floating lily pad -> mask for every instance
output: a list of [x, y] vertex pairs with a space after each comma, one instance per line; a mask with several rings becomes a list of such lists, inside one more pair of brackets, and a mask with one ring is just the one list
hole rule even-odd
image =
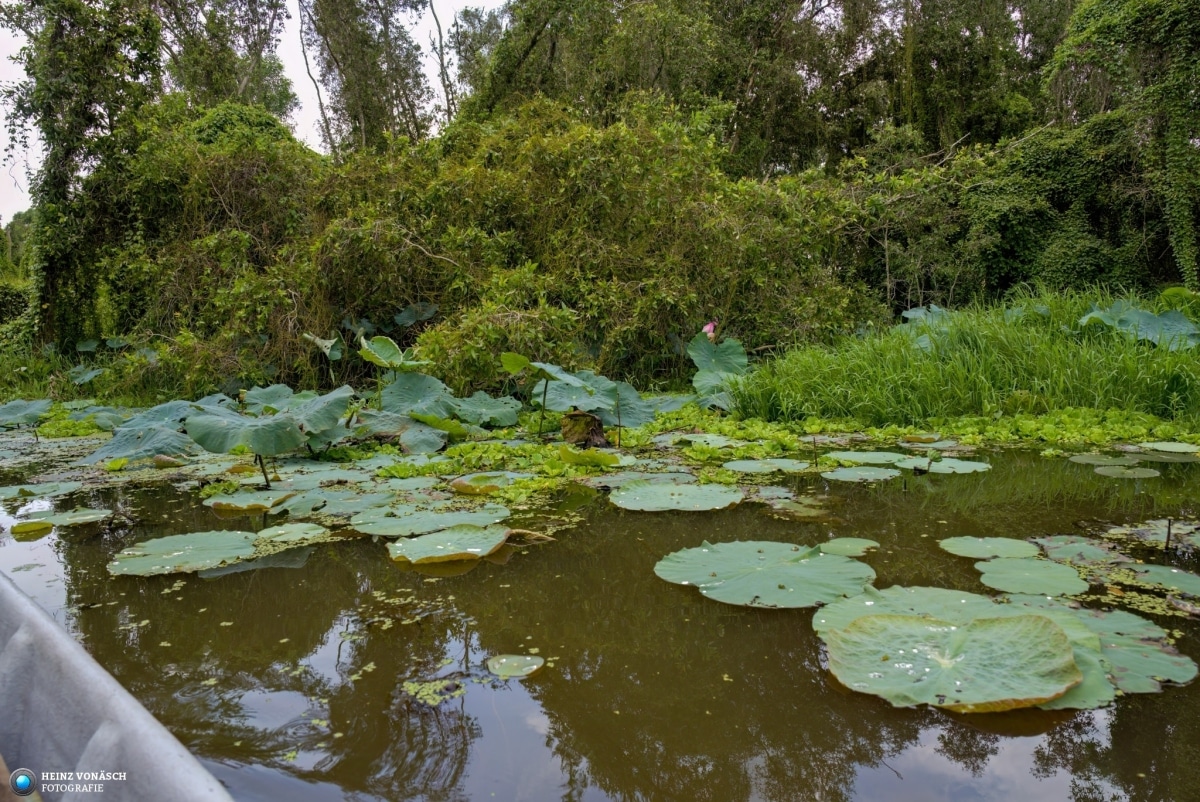
[[1143, 448], [1151, 450], [1172, 453], [1196, 453], [1200, 452], [1200, 446], [1181, 442], [1146, 442], [1138, 444]]
[[1115, 527], [1108, 530], [1105, 536], [1115, 538], [1131, 537], [1143, 542], [1160, 547], [1165, 546], [1169, 530], [1171, 544], [1182, 544], [1195, 548], [1200, 547], [1200, 522], [1193, 520], [1158, 519], [1122, 527]]
[[895, 467], [939, 474], [963, 474], [983, 472], [991, 469], [991, 465], [983, 462], [944, 458], [935, 460], [919, 457], [910, 457], [896, 463]]
[[961, 536], [944, 539], [939, 542], [940, 547], [947, 552], [959, 556], [977, 559], [986, 559], [996, 557], [1016, 558], [1033, 557], [1038, 554], [1038, 547], [1025, 541], [1011, 538]]
[[1143, 467], [1113, 466], [1101, 466], [1095, 468], [1095, 473], [1108, 477], [1126, 479], [1141, 479], [1152, 478], [1160, 476], [1160, 472], [1154, 469]]
[[246, 491], [229, 494], [218, 494], [207, 499], [202, 503], [216, 510], [243, 512], [263, 512], [273, 508], [295, 495], [295, 491], [289, 490], [264, 490], [262, 491]]
[[909, 459], [909, 455], [893, 452], [849, 451], [834, 451], [823, 456], [843, 462], [850, 462], [862, 464], [894, 464]]
[[1137, 465], [1139, 461], [1137, 458], [1129, 456], [1116, 456], [1096, 454], [1077, 454], [1070, 457], [1069, 461], [1074, 463], [1095, 466], [1122, 466], [1127, 467]]
[[824, 507], [821, 501], [815, 498], [806, 496], [797, 498], [793, 500], [771, 500], [767, 502], [772, 510], [784, 518], [805, 520], [809, 519], [828, 518], [831, 512]]
[[506, 526], [488, 526], [456, 525], [432, 534], [397, 541], [388, 544], [389, 555], [395, 560], [403, 560], [416, 564], [420, 564], [479, 559], [500, 549], [507, 539], [509, 530]]
[[689, 443], [693, 445], [700, 445], [715, 448], [729, 448], [746, 445], [745, 441], [732, 438], [723, 435], [702, 433], [696, 434], [667, 433], [655, 437], [653, 441], [659, 445], [673, 445], [680, 441]]
[[658, 562], [653, 570], [661, 578], [671, 583], [697, 586], [702, 594], [715, 600], [737, 605], [776, 608], [801, 608], [829, 602], [840, 597], [859, 593], [875, 579], [875, 572], [869, 566], [847, 557], [822, 553], [820, 548], [766, 541], [743, 541], [717, 544], [704, 543], [701, 547], [682, 550], [669, 555]]
[[80, 508], [74, 510], [62, 512], [43, 511], [32, 513], [31, 518], [46, 522], [54, 526], [67, 527], [97, 522], [106, 519], [113, 514], [111, 510]]
[[482, 527], [497, 523], [509, 517], [510, 513], [507, 508], [497, 505], [488, 505], [474, 510], [454, 510], [448, 511], [418, 510], [412, 507], [395, 510], [400, 514], [389, 516], [375, 509], [351, 518], [351, 526], [361, 533], [389, 537], [407, 537], [437, 532], [454, 526], [467, 525]]
[[201, 579], [213, 579], [229, 574], [272, 568], [286, 568], [295, 569], [304, 567], [314, 550], [312, 547], [289, 548], [288, 550], [251, 560], [234, 563], [222, 567], [202, 570], [196, 573]]
[[857, 619], [845, 628], [825, 632], [831, 672], [848, 688], [877, 695], [900, 707], [928, 704], [958, 712], [993, 712], [1033, 706], [1058, 698], [1084, 679], [1074, 660], [1074, 651], [1063, 629], [1041, 614], [976, 619], [965, 625], [916, 616], [872, 615]]
[[809, 467], [811, 463], [791, 459], [772, 458], [756, 460], [735, 460], [724, 463], [723, 468], [742, 473], [770, 473], [775, 472], [794, 473], [803, 471]]
[[487, 664], [489, 672], [503, 679], [508, 679], [512, 678], [521, 679], [534, 673], [543, 666], [545, 662], [543, 658], [533, 655], [497, 655], [488, 659]]
[[865, 467], [844, 467], [822, 472], [821, 476], [829, 480], [864, 483], [889, 480], [900, 476], [901, 471], [891, 468]]
[[1088, 585], [1072, 567], [1049, 561], [1030, 558], [999, 558], [975, 563], [975, 568], [982, 572], [981, 582], [987, 586], [1011, 593], [1044, 594], [1049, 596], [1074, 595], [1086, 592]]
[[1102, 611], [1096, 610], [1080, 610], [1079, 614], [1083, 622], [1100, 636], [1102, 657], [1109, 663], [1111, 679], [1118, 688], [1127, 693], [1149, 693], [1161, 691], [1163, 682], [1188, 683], [1197, 676], [1197, 666], [1191, 659], [1178, 653], [1168, 642], [1168, 634], [1152, 622], [1123, 610]]
[[1146, 580], [1169, 590], [1173, 590], [1188, 596], [1200, 597], [1200, 576], [1177, 568], [1151, 564], [1137, 564], [1131, 563], [1124, 566]]
[[620, 488], [635, 482], [661, 483], [670, 484], [694, 484], [697, 480], [693, 474], [681, 472], [670, 472], [658, 473], [635, 471], [620, 471], [599, 476], [577, 478], [576, 482], [595, 488]]
[[276, 512], [286, 511], [293, 516], [306, 516], [316, 512], [326, 516], [351, 516], [376, 507], [384, 507], [393, 501], [395, 497], [391, 492], [364, 493], [353, 490], [339, 490], [320, 488], [301, 493], [281, 502], [271, 509]]
[[53, 524], [46, 520], [40, 520], [34, 519], [13, 524], [10, 531], [16, 541], [23, 542], [30, 542], [38, 540], [53, 531]]
[[269, 527], [258, 532], [255, 542], [256, 547], [260, 552], [278, 547], [289, 549], [297, 546], [308, 545], [328, 540], [331, 532], [326, 528], [317, 524], [297, 522]]
[[123, 549], [108, 565], [109, 574], [146, 576], [175, 573], [187, 573], [224, 566], [252, 557], [255, 552], [254, 542], [258, 535], [249, 532], [223, 530], [176, 535], [154, 539]]
[[1033, 542], [1041, 546], [1051, 560], [1075, 566], [1104, 564], [1124, 560], [1125, 558], [1105, 543], [1094, 539], [1075, 535], [1060, 535], [1034, 538]]
[[450, 484], [450, 488], [456, 492], [469, 495], [484, 495], [493, 493], [518, 481], [535, 478], [532, 474], [498, 471], [464, 475], [453, 480]]
[[1138, 452], [1137, 459], [1141, 462], [1172, 464], [1190, 464], [1200, 462], [1200, 456], [1193, 453], [1144, 452]]
[[865, 555], [869, 550], [878, 548], [880, 544], [876, 541], [864, 538], [848, 537], [840, 537], [820, 544], [819, 548], [823, 553], [848, 557], [857, 557]]
[[68, 494], [78, 490], [82, 487], [82, 483], [74, 481], [66, 482], [52, 482], [4, 487], [0, 487], [0, 499], [7, 499], [16, 498], [20, 499], [49, 498]]
[[651, 512], [664, 511], [708, 511], [724, 509], [740, 503], [745, 497], [737, 488], [714, 484], [680, 484], [649, 482], [630, 482], [615, 490], [609, 496], [611, 502], [622, 509]]
[[834, 629], [843, 629], [856, 619], [867, 615], [886, 614], [915, 615], [949, 621], [956, 624], [964, 624], [978, 617], [995, 617], [997, 605], [988, 597], [977, 594], [940, 588], [894, 586], [881, 590], [868, 586], [860, 594], [831, 602], [814, 614], [813, 627], [818, 634]]

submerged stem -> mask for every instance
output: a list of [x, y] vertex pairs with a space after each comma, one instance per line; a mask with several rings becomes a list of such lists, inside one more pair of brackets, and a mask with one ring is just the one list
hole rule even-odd
[[270, 481], [265, 466], [265, 460], [263, 456], [256, 454], [255, 459], [261, 469], [267, 491], [271, 489]]

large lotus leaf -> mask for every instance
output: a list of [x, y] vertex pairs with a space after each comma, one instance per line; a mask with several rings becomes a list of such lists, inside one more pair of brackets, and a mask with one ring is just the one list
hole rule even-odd
[[981, 582], [986, 585], [1009, 593], [1044, 594], [1049, 596], [1074, 595], [1086, 592], [1088, 585], [1074, 569], [1068, 566], [1044, 560], [1029, 558], [999, 558], [975, 563], [975, 568], [982, 572]]
[[414, 564], [421, 564], [482, 558], [498, 550], [507, 540], [509, 529], [504, 526], [487, 526], [457, 525], [435, 533], [389, 543], [388, 549], [392, 559], [408, 561]]
[[306, 436], [297, 423], [290, 415], [282, 414], [254, 418], [242, 415], [232, 410], [217, 408], [191, 414], [186, 420], [185, 427], [189, 436], [207, 450], [214, 453], [228, 453], [239, 446], [243, 446], [256, 455], [273, 456], [295, 449], [305, 442]]
[[150, 540], [122, 550], [107, 566], [112, 575], [133, 575], [146, 576], [175, 573], [186, 573], [215, 568], [250, 558], [254, 555], [256, 534], [248, 532], [223, 530], [176, 535]]
[[115, 459], [124, 459], [134, 462], [159, 456], [184, 456], [200, 453], [201, 449], [191, 438], [177, 431], [173, 424], [166, 425], [150, 425], [135, 427], [124, 425], [114, 431], [112, 439], [100, 448], [75, 463], [79, 465], [107, 463]]
[[790, 459], [774, 458], [755, 460], [735, 460], [724, 463], [723, 468], [742, 473], [764, 473], [779, 472], [790, 473], [801, 472], [809, 467], [811, 463]]
[[338, 424], [354, 395], [354, 390], [346, 384], [328, 393], [289, 406], [288, 416], [296, 421], [301, 431], [309, 435], [317, 434], [332, 428]]
[[177, 430], [185, 419], [198, 411], [198, 407], [207, 410], [222, 408], [218, 402], [207, 406], [197, 402], [191, 402], [180, 400], [173, 400], [150, 408], [134, 416], [124, 423], [121, 428], [140, 429], [152, 426], [166, 426]]
[[1078, 454], [1070, 457], [1068, 460], [1074, 463], [1095, 466], [1132, 466], [1137, 465], [1139, 461], [1137, 458], [1129, 456], [1118, 456], [1095, 454]]
[[723, 394], [724, 390], [728, 389], [730, 382], [737, 377], [737, 374], [708, 370], [700, 370], [693, 376], [692, 383], [697, 395], [703, 399], [708, 400]]
[[611, 406], [607, 408], [602, 407], [594, 411], [605, 426], [611, 427], [619, 425], [623, 427], [636, 428], [655, 420], [656, 406], [653, 402], [642, 398], [633, 386], [625, 382], [612, 382], [610, 387], [603, 392], [611, 402]]
[[262, 491], [244, 491], [231, 494], [220, 494], [209, 497], [203, 503], [217, 510], [237, 512], [263, 512], [273, 508], [295, 495], [294, 491], [288, 490], [264, 490]]
[[843, 462], [849, 462], [861, 464], [878, 464], [882, 465], [893, 464], [912, 459], [906, 454], [891, 452], [854, 451], [833, 451], [823, 456]]
[[1178, 442], [1145, 442], [1138, 444], [1143, 448], [1151, 450], [1172, 453], [1195, 453], [1200, 452], [1200, 445]]
[[276, 384], [265, 388], [255, 387], [246, 391], [244, 395], [244, 410], [255, 415], [268, 414], [284, 410], [289, 407], [294, 391], [286, 385]]
[[49, 411], [52, 405], [52, 401], [46, 399], [29, 401], [19, 399], [0, 405], [0, 427], [10, 427], [35, 424], [41, 416]]
[[493, 398], [480, 390], [468, 399], [453, 399], [451, 403], [458, 418], [472, 424], [482, 426], [515, 426], [518, 421], [518, 414], [522, 406], [519, 400], [509, 397]]
[[1123, 556], [1101, 541], [1077, 535], [1058, 535], [1038, 538], [1034, 538], [1033, 542], [1041, 546], [1051, 560], [1075, 566], [1105, 564], [1126, 560]]
[[1111, 466], [1102, 466], [1094, 468], [1094, 472], [1100, 475], [1113, 478], [1130, 479], [1137, 479], [1154, 478], [1160, 476], [1160, 472], [1154, 469], [1143, 467]]
[[980, 618], [963, 625], [918, 616], [872, 615], [857, 619], [844, 629], [826, 631], [822, 636], [828, 648], [830, 670], [848, 688], [880, 696], [899, 708], [927, 704], [959, 712], [994, 712], [1033, 706], [1061, 697], [1084, 679], [1067, 636], [1055, 622], [1041, 615], [1023, 615], [998, 618]]
[[1200, 597], [1200, 576], [1180, 569], [1167, 566], [1148, 564], [1130, 564], [1123, 566], [1132, 570], [1142, 579], [1160, 586], [1192, 597]]
[[674, 395], [643, 396], [642, 400], [647, 404], [657, 413], [667, 413], [677, 411], [681, 409], [688, 404], [696, 402], [698, 398], [693, 394], [680, 394]]
[[45, 511], [39, 511], [31, 514], [31, 518], [46, 522], [54, 526], [67, 527], [97, 522], [106, 519], [113, 514], [111, 510], [82, 508], [77, 508], [70, 511], [61, 512]]
[[655, 574], [671, 583], [697, 586], [702, 594], [715, 600], [735, 605], [774, 608], [799, 608], [828, 603], [840, 597], [859, 593], [875, 579], [875, 571], [865, 564], [846, 557], [822, 553], [821, 548], [766, 541], [742, 541], [716, 544], [704, 543], [701, 547], [682, 550], [666, 556], [655, 565]]
[[82, 421], [89, 420], [100, 429], [106, 431], [111, 431], [126, 424], [131, 415], [127, 410], [104, 406], [90, 406], [84, 409], [73, 412], [68, 416], [70, 420]]
[[400, 436], [400, 444], [406, 454], [422, 455], [435, 453], [446, 445], [448, 438], [447, 433], [422, 423], [414, 421], [412, 426], [405, 429]]
[[533, 404], [541, 406], [544, 398], [546, 409], [558, 412], [567, 412], [574, 408], [587, 412], [608, 408], [611, 404], [609, 399], [581, 381], [579, 384], [568, 384], [564, 382], [541, 380], [532, 390], [530, 399]]
[[488, 505], [472, 510], [418, 510], [414, 508], [393, 508], [400, 514], [389, 516], [374, 509], [351, 518], [351, 526], [361, 533], [388, 537], [409, 537], [437, 532], [454, 526], [469, 525], [484, 527], [497, 523], [509, 517], [510, 513], [507, 508], [497, 505]]
[[747, 354], [739, 341], [731, 338], [724, 339], [718, 344], [711, 342], [704, 332], [697, 334], [688, 344], [687, 351], [698, 370], [719, 373], [740, 375], [748, 370]]
[[79, 490], [83, 483], [76, 481], [52, 482], [0, 487], [0, 499], [16, 498], [20, 499], [49, 498], [64, 495]]
[[661, 482], [630, 482], [615, 490], [609, 496], [611, 502], [622, 509], [651, 512], [666, 511], [708, 511], [724, 509], [740, 503], [745, 497], [738, 488], [715, 484], [676, 484]]
[[455, 412], [453, 395], [449, 388], [436, 378], [420, 373], [399, 373], [395, 379], [383, 388], [380, 397], [381, 408], [385, 411], [405, 415], [416, 413], [446, 418], [453, 416]]
[[820, 475], [828, 480], [864, 483], [889, 480], [900, 476], [900, 471], [892, 468], [866, 467], [845, 467], [823, 472]]
[[894, 586], [881, 590], [868, 586], [859, 595], [834, 601], [814, 613], [813, 628], [820, 634], [832, 629], [843, 629], [862, 616], [883, 614], [914, 615], [943, 620], [956, 624], [965, 624], [976, 618], [997, 616], [998, 605], [988, 597], [977, 594], [940, 588]]
[[937, 474], [962, 474], [983, 472], [991, 469], [991, 465], [983, 462], [962, 460], [950, 458], [935, 460], [919, 457], [910, 457], [893, 464], [899, 468], [921, 470]]
[[1161, 682], [1187, 683], [1197, 676], [1197, 666], [1190, 658], [1180, 655], [1170, 642], [1168, 633], [1156, 624], [1135, 614], [1122, 610], [1106, 611], [1070, 608], [1061, 602], [1041, 596], [1011, 596], [1010, 606], [1046, 614], [1056, 611], [1064, 611], [1072, 614], [1099, 638], [1102, 659], [1106, 662], [1110, 677], [1117, 688], [1127, 693], [1152, 693], [1161, 691]]
[[539, 656], [531, 655], [497, 655], [488, 659], [487, 664], [489, 672], [502, 679], [508, 679], [512, 678], [521, 679], [534, 673], [544, 665], [545, 660]]
[[528, 364], [535, 369], [543, 378], [548, 378], [553, 381], [557, 381], [572, 385], [582, 385], [583, 381], [570, 372], [559, 366], [550, 363], [538, 362], [533, 362]]
[[311, 546], [290, 549], [251, 560], [238, 562], [217, 568], [207, 569], [197, 572], [198, 576], [203, 579], [214, 579], [228, 574], [239, 573], [269, 568], [303, 568], [314, 550]]
[[984, 559], [996, 557], [1018, 558], [1033, 557], [1038, 554], [1038, 547], [1028, 542], [1011, 538], [961, 536], [944, 539], [939, 542], [940, 547], [947, 552], [959, 556], [977, 559]]
[[819, 548], [823, 553], [848, 557], [857, 557], [865, 555], [871, 549], [878, 548], [880, 544], [876, 541], [870, 539], [853, 537], [840, 537], [820, 544]]

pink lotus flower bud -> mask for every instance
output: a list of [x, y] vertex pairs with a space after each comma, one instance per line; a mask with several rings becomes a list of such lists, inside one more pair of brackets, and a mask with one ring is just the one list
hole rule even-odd
[[716, 338], [715, 332], [717, 324], [717, 320], [713, 320], [705, 324], [701, 331], [706, 334], [710, 342], [715, 342]]

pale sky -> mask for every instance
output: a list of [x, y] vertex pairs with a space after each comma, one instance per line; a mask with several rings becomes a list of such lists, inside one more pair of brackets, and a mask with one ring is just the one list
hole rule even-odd
[[[300, 101], [300, 106], [290, 121], [296, 136], [315, 149], [320, 149], [316, 92], [306, 73], [299, 43], [298, 6], [289, 1], [292, 17], [281, 37], [279, 52], [287, 74]], [[0, 218], [6, 224], [15, 212], [29, 207], [27, 171], [31, 165], [36, 168], [40, 153], [18, 153], [15, 164], [6, 159], [0, 166]], [[0, 82], [13, 82], [23, 78], [23, 70], [9, 59], [21, 47], [21, 41], [6, 32], [0, 32]], [[498, 8], [504, 0], [475, 0], [469, 3], [458, 0], [432, 0], [446, 36], [455, 13], [465, 7]], [[440, 87], [429, 42], [434, 30], [432, 18], [427, 13], [413, 31], [413, 36], [426, 55], [426, 73], [435, 91]], [[9, 143], [7, 129], [3, 127], [4, 109], [0, 106], [0, 156]], [[310, 58], [315, 74], [316, 66], [311, 52]]]

